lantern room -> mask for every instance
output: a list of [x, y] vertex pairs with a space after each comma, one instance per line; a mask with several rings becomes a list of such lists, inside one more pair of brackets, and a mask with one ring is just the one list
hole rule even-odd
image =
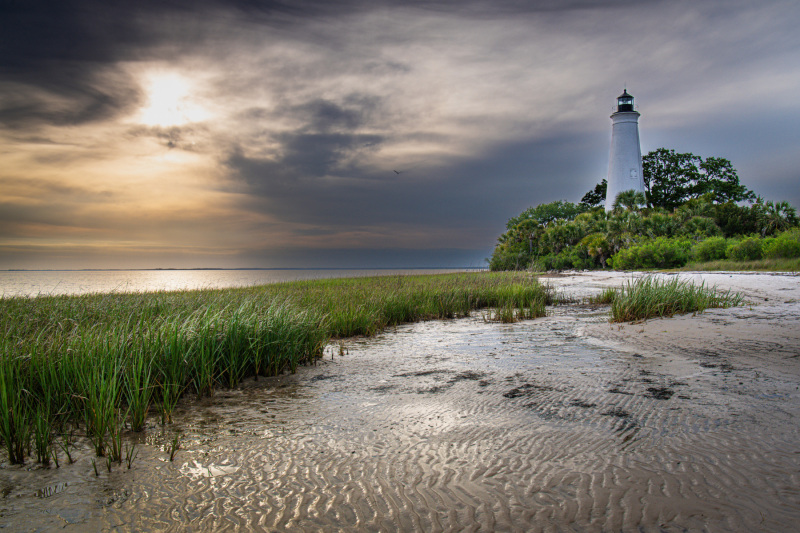
[[634, 111], [634, 107], [633, 103], [634, 97], [627, 93], [626, 88], [623, 92], [623, 94], [618, 97], [618, 107], [617, 112], [629, 112]]

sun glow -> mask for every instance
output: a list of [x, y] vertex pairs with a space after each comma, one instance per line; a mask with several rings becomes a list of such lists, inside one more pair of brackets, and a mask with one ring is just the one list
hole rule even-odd
[[139, 122], [149, 126], [176, 126], [188, 123], [202, 121], [208, 118], [208, 113], [201, 107], [193, 101], [194, 88], [192, 83], [183, 76], [172, 73], [161, 73], [149, 76], [145, 85], [147, 93], [147, 105], [140, 111]]

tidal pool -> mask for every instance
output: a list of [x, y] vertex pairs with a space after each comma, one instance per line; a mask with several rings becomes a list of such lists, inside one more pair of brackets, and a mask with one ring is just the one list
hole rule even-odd
[[[236, 390], [218, 390], [212, 399], [184, 398], [174, 416], [176, 423], [162, 428], [154, 419], [143, 434], [130, 436], [139, 452], [131, 468], [114, 464], [110, 473], [99, 459], [96, 477], [88, 445], [78, 444], [75, 463], [47, 469], [4, 465], [0, 471], [0, 524], [12, 530], [213, 531], [239, 530], [314, 531], [793, 531], [800, 516], [800, 451], [797, 376], [737, 364], [734, 359], [678, 352], [667, 354], [625, 349], [584, 333], [587, 328], [607, 326], [607, 308], [565, 305], [551, 308], [546, 318], [512, 324], [488, 323], [480, 312], [470, 318], [403, 325], [370, 339], [351, 339], [328, 347], [323, 360], [292, 375], [247, 382]], [[171, 463], [167, 451], [175, 434], [181, 434], [181, 446]]]

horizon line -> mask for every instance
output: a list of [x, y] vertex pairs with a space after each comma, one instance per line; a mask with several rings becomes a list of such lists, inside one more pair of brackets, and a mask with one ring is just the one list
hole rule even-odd
[[74, 272], [129, 271], [218, 271], [231, 270], [242, 271], [255, 270], [259, 271], [310, 270], [433, 270], [456, 269], [488, 269], [488, 266], [417, 266], [411, 267], [407, 266], [389, 267], [237, 267], [233, 268], [221, 267], [190, 267], [186, 268], [168, 267], [142, 268], [93, 268], [71, 269], [41, 269], [33, 268], [27, 269], [23, 268], [17, 269], [0, 269], [0, 272]]

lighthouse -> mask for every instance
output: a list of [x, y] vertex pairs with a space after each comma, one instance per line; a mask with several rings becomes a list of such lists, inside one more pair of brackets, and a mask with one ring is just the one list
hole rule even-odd
[[645, 193], [642, 166], [642, 161], [638, 130], [638, 119], [641, 114], [634, 110], [633, 97], [625, 90], [617, 99], [617, 111], [611, 115], [612, 123], [612, 131], [605, 205], [605, 210], [610, 211], [619, 193], [629, 190]]

